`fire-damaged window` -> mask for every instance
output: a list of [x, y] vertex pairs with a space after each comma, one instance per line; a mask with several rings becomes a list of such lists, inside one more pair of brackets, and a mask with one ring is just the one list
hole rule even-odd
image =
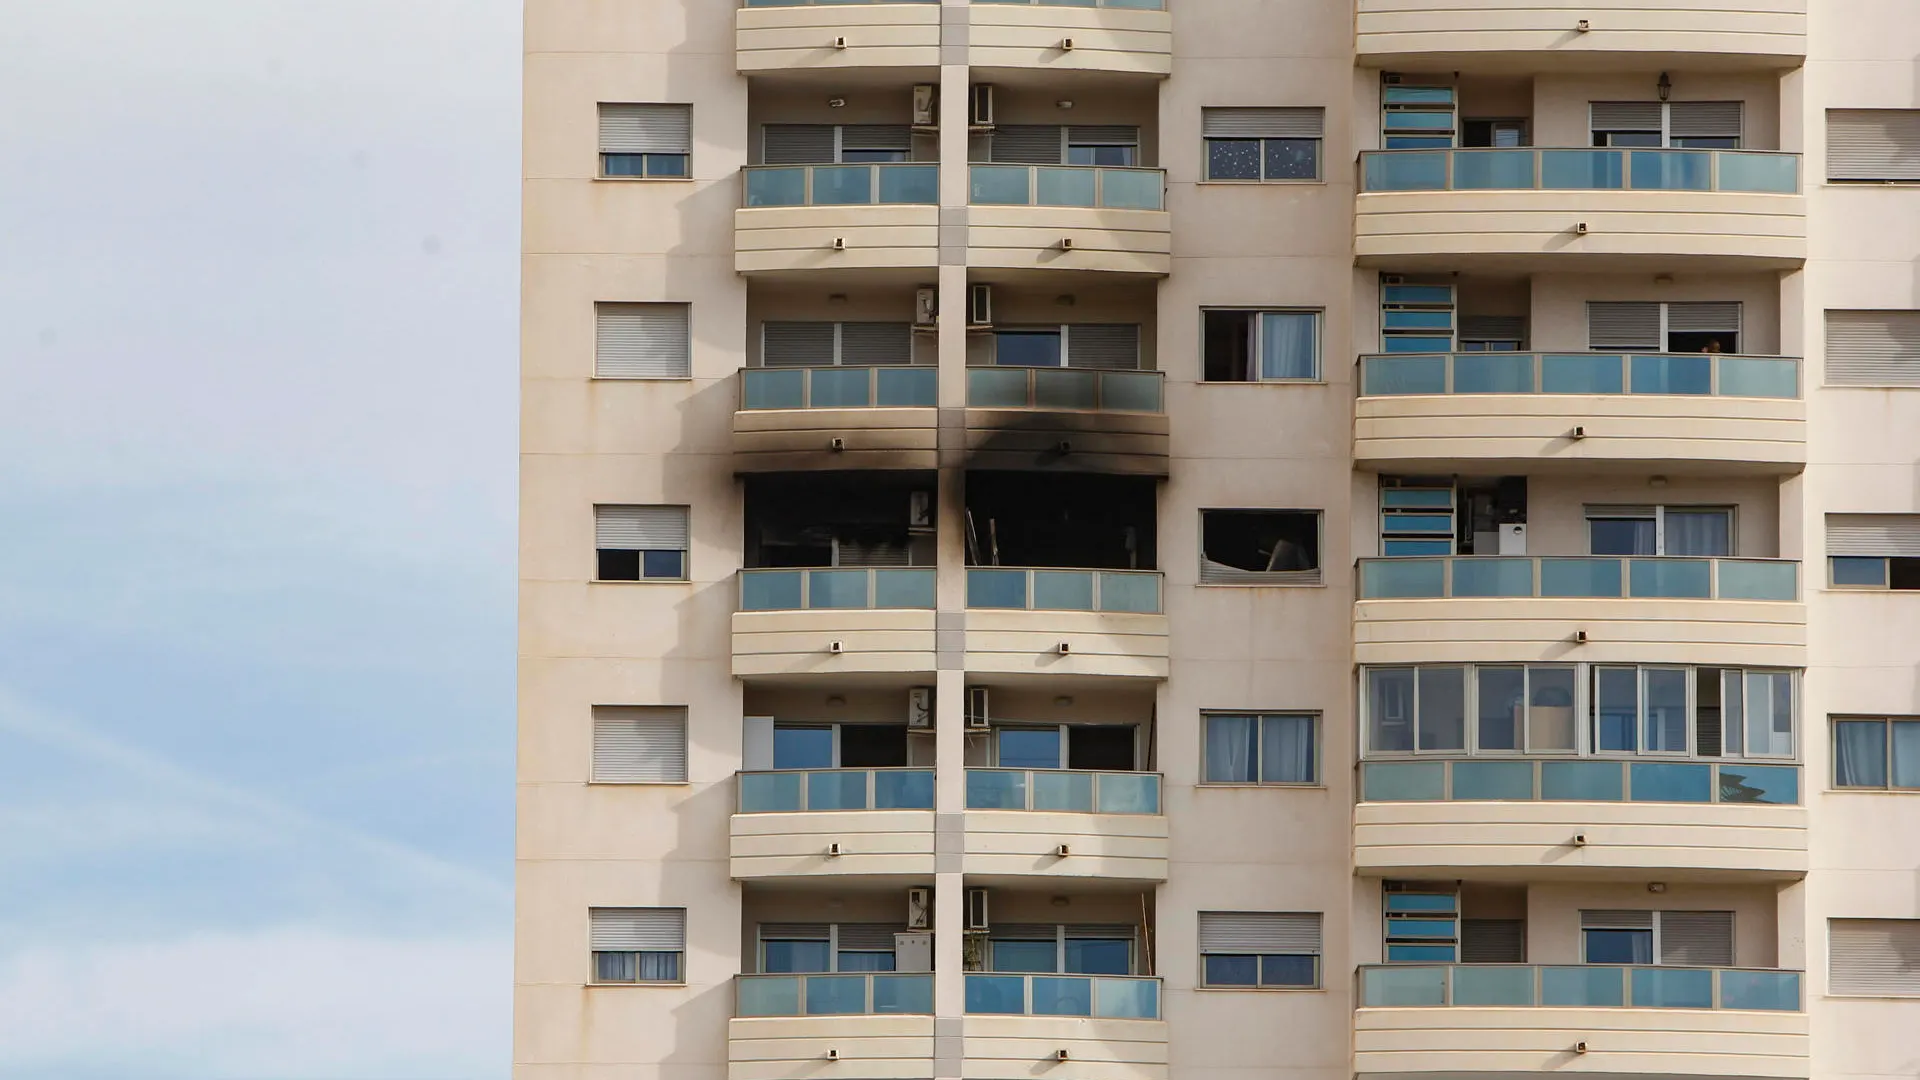
[[1151, 478], [1088, 475], [1071, 477], [985, 471], [968, 473], [966, 494], [967, 520], [965, 524], [968, 565], [1129, 570], [1156, 569], [1155, 528], [1156, 484]]
[[1200, 578], [1201, 584], [1250, 585], [1316, 585], [1321, 583], [1320, 540], [1321, 512], [1308, 510], [1202, 509], [1202, 562]]
[[748, 568], [933, 566], [935, 561], [933, 502], [936, 483], [933, 474], [903, 473], [850, 473], [784, 474], [752, 477], [747, 481], [745, 563]]

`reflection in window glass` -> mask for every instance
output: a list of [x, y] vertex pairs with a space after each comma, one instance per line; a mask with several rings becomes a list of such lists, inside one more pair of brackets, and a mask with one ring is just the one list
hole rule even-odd
[[776, 726], [774, 733], [774, 769], [828, 769], [834, 767], [833, 732], [830, 727], [810, 727]]
[[1519, 667], [1489, 667], [1477, 668], [1477, 745], [1480, 750], [1516, 750], [1519, 745], [1517, 740], [1520, 720], [1524, 710], [1524, 669]]
[[1056, 941], [1020, 941], [996, 940], [991, 942], [991, 952], [992, 970], [1000, 972], [1033, 973], [1052, 973], [1057, 970], [1058, 958], [1058, 946]]
[[1577, 748], [1574, 700], [1576, 673], [1573, 667], [1529, 667], [1528, 672], [1529, 715], [1528, 720], [1527, 747], [1531, 752], [1571, 751]]
[[1645, 714], [1644, 749], [1648, 751], [1683, 753], [1687, 750], [1687, 714], [1686, 669], [1650, 668], [1643, 671], [1645, 686]]
[[1368, 708], [1369, 722], [1368, 745], [1372, 752], [1404, 752], [1413, 750], [1413, 703], [1414, 671], [1409, 668], [1377, 668], [1368, 670]]
[[1588, 929], [1584, 931], [1585, 947], [1585, 962], [1591, 964], [1653, 964], [1653, 932], [1648, 930]]
[[1131, 974], [1131, 942], [1124, 939], [1070, 938], [1065, 942], [1066, 962], [1065, 972], [1077, 974], [1125, 975]]
[[1636, 732], [1638, 713], [1637, 674], [1634, 668], [1602, 667], [1595, 669], [1594, 750], [1634, 752], [1637, 748]]
[[1462, 750], [1465, 745], [1465, 670], [1457, 667], [1421, 667], [1419, 673], [1418, 724], [1419, 750]]
[[1018, 728], [1003, 728], [997, 732], [998, 767], [1024, 769], [1057, 769], [1061, 767], [1061, 741], [1059, 728], [1024, 729]]
[[1793, 754], [1791, 676], [1785, 672], [1747, 672], [1745, 694], [1747, 753], [1751, 755], [1772, 755], [1787, 756]]

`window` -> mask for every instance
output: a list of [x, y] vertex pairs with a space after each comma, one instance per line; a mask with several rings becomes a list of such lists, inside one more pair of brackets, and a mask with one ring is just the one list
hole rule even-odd
[[1204, 309], [1203, 314], [1203, 379], [1210, 382], [1314, 381], [1320, 378], [1318, 333], [1320, 312], [1304, 310], [1244, 310]]
[[1322, 945], [1322, 915], [1318, 913], [1246, 912], [1201, 911], [1198, 916], [1202, 987], [1222, 988], [1319, 988], [1320, 982], [1319, 964]]
[[[1589, 349], [1612, 352], [1739, 353], [1741, 341], [1741, 304], [1737, 302], [1669, 302], [1635, 301], [1587, 303]], [[1631, 390], [1636, 393], [1709, 394], [1712, 388], [1710, 363], [1704, 360], [1662, 363], [1653, 357], [1634, 361]]]
[[1591, 555], [1723, 557], [1733, 554], [1733, 512], [1732, 508], [1645, 506], [1587, 506], [1585, 510]]
[[1741, 146], [1743, 106], [1741, 102], [1591, 102], [1590, 107], [1592, 146], [1603, 147], [1737, 149]]
[[1388, 353], [1430, 353], [1451, 351], [1454, 344], [1456, 291], [1451, 283], [1410, 281], [1403, 275], [1381, 275], [1381, 305], [1382, 351]]
[[1140, 327], [1136, 324], [1069, 324], [1061, 326], [1013, 327], [995, 330], [993, 362], [996, 366], [1093, 368], [1115, 370], [1136, 370], [1140, 363]]
[[905, 724], [816, 724], [776, 722], [772, 730], [772, 768], [778, 770], [813, 770], [889, 768], [908, 766], [908, 732]]
[[904, 924], [801, 924], [763, 923], [758, 927], [760, 972], [770, 974], [806, 974], [836, 972], [890, 972], [896, 969], [895, 934], [908, 932]]
[[1381, 555], [1391, 557], [1449, 555], [1454, 553], [1455, 519], [1454, 489], [1450, 487], [1391, 486], [1384, 484], [1380, 487], [1380, 507]]
[[683, 303], [602, 303], [596, 304], [595, 378], [609, 379], [685, 379], [690, 377], [690, 307]]
[[1200, 583], [1234, 585], [1318, 585], [1321, 581], [1319, 550], [1320, 512], [1301, 510], [1249, 510], [1205, 509], [1201, 511], [1202, 551]]
[[1137, 730], [1130, 725], [1069, 724], [1065, 725], [996, 727], [993, 732], [993, 753], [996, 767], [1008, 769], [1062, 769], [1123, 772], [1135, 769]]
[[1829, 923], [1829, 994], [1839, 995], [1891, 997], [1920, 997], [1920, 919], [1832, 919]]
[[682, 104], [604, 104], [599, 105], [599, 144], [602, 177], [685, 178], [690, 175], [690, 106]]
[[1826, 537], [1831, 585], [1835, 588], [1889, 589], [1903, 591], [1920, 590], [1920, 514], [1827, 514], [1826, 519]]
[[1203, 108], [1203, 136], [1206, 151], [1205, 178], [1211, 181], [1311, 181], [1320, 179], [1320, 155], [1324, 129], [1324, 109], [1315, 107], [1281, 108], [1208, 108]]
[[1076, 126], [1001, 124], [994, 129], [990, 138], [989, 159], [995, 163], [1053, 165], [1113, 166], [1134, 166], [1139, 164], [1139, 129], [1130, 125], [1080, 125]]
[[1834, 109], [1827, 112], [1827, 179], [1839, 182], [1897, 182], [1920, 181], [1920, 109]]
[[595, 783], [632, 783], [677, 784], [687, 782], [687, 710], [681, 707], [594, 706], [592, 710], [593, 727], [592, 778]]
[[996, 972], [1113, 975], [1133, 975], [1134, 927], [1126, 925], [995, 924], [989, 933], [987, 970]]
[[1494, 352], [1519, 351], [1523, 348], [1526, 337], [1526, 318], [1522, 316], [1462, 315], [1459, 319], [1457, 350], [1463, 352]]
[[1826, 384], [1835, 386], [1920, 387], [1920, 310], [1830, 310], [1826, 311], [1825, 356]]
[[1386, 963], [1452, 963], [1457, 961], [1460, 938], [1459, 898], [1455, 886], [1441, 883], [1388, 881], [1384, 883], [1383, 908], [1385, 959]]
[[873, 125], [766, 124], [762, 129], [761, 163], [769, 165], [806, 165], [840, 163], [905, 162], [911, 159], [912, 130], [906, 125]]
[[685, 945], [685, 908], [596, 908], [590, 910], [590, 935], [594, 966], [593, 981], [600, 983], [678, 983], [683, 981], [682, 962]]
[[[1731, 967], [1734, 962], [1732, 911], [1582, 910], [1581, 915], [1583, 962], [1590, 964], [1651, 965], [1694, 967]], [[1710, 1007], [1710, 1001], [1697, 1007]], [[1686, 1007], [1669, 1001], [1673, 1007]]]
[[597, 557], [597, 581], [685, 580], [687, 576], [688, 512], [686, 507], [597, 505], [594, 509]]
[[1461, 144], [1466, 147], [1510, 148], [1530, 146], [1528, 121], [1524, 119], [1504, 119], [1467, 119], [1462, 126], [1463, 139]]
[[1903, 789], [1920, 790], [1920, 718], [1869, 718], [1835, 717], [1832, 722], [1833, 736], [1834, 787], [1854, 789]]
[[1382, 85], [1382, 147], [1387, 150], [1448, 148], [1454, 145], [1456, 128], [1456, 93], [1452, 86], [1423, 86], [1400, 84]]
[[761, 325], [761, 362], [763, 367], [805, 367], [906, 365], [913, 361], [914, 341], [911, 324], [906, 322], [769, 321]]
[[1263, 714], [1207, 713], [1203, 715], [1204, 732], [1205, 784], [1263, 784], [1308, 785], [1317, 783], [1317, 713]]

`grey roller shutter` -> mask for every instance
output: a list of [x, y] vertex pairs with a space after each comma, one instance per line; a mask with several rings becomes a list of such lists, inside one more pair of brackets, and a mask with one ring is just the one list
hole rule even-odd
[[760, 940], [828, 940], [832, 934], [828, 924], [776, 923], [763, 923], [759, 925]]
[[1729, 911], [1663, 911], [1660, 915], [1660, 963], [1664, 965], [1714, 967], [1728, 967], [1734, 964], [1733, 939], [1733, 913]]
[[1590, 102], [1591, 127], [1592, 131], [1660, 131], [1663, 126], [1663, 111], [1661, 101], [1645, 102]]
[[1920, 311], [1859, 311], [1829, 310], [1826, 314], [1826, 382], [1831, 385], [1884, 386], [1920, 386]]
[[894, 951], [894, 934], [906, 932], [907, 928], [904, 924], [882, 924], [840, 924], [838, 928], [837, 948], [843, 950], [868, 951]]
[[835, 363], [835, 324], [831, 322], [768, 321], [762, 324], [762, 365], [766, 367], [807, 367], [830, 366]]
[[1741, 304], [1737, 302], [1676, 302], [1667, 304], [1667, 329], [1671, 332], [1722, 332], [1737, 333], [1741, 328]]
[[1131, 370], [1139, 368], [1139, 326], [1135, 324], [1073, 324], [1066, 327], [1065, 362], [1068, 367], [1116, 370]]
[[841, 150], [858, 150], [908, 152], [911, 148], [911, 128], [907, 125], [860, 124], [844, 126], [841, 130], [840, 143]]
[[1827, 115], [1827, 175], [1830, 180], [1887, 181], [1920, 181], [1920, 110], [1902, 109], [1875, 109], [1871, 110], [1828, 110]]
[[912, 359], [913, 338], [911, 324], [906, 322], [848, 322], [840, 325], [840, 363], [844, 365], [869, 366], [910, 364]]
[[1738, 101], [1718, 102], [1674, 102], [1669, 105], [1669, 135], [1676, 137], [1740, 137], [1742, 133], [1742, 103]]
[[674, 104], [603, 104], [599, 106], [599, 148], [602, 153], [651, 153], [690, 154], [690, 106]]
[[1459, 319], [1459, 337], [1464, 340], [1485, 341], [1522, 341], [1525, 337], [1525, 318], [1520, 316], [1461, 315]]
[[1072, 938], [1133, 939], [1135, 935], [1135, 927], [1130, 924], [1067, 924], [1064, 928], [1065, 937]]
[[596, 305], [595, 377], [602, 378], [672, 379], [690, 376], [690, 306], [679, 303], [600, 303]]
[[687, 726], [685, 709], [666, 707], [596, 706], [592, 709], [593, 729], [592, 779], [604, 783], [684, 783], [687, 779]]
[[1829, 924], [1829, 993], [1840, 995], [1885, 996], [1920, 996], [1920, 919], [1832, 919]]
[[1199, 912], [1199, 951], [1204, 954], [1317, 954], [1321, 951], [1322, 916], [1317, 913], [1239, 912]]
[[1518, 964], [1525, 962], [1525, 921], [1514, 919], [1463, 919], [1461, 924], [1460, 961], [1469, 964], [1484, 963]]
[[992, 132], [990, 160], [997, 163], [1040, 164], [1060, 164], [1063, 160], [1062, 127], [1055, 125], [1000, 125]]
[[1652, 929], [1655, 913], [1651, 910], [1610, 909], [1581, 910], [1581, 925], [1583, 929], [1595, 928], [1610, 929]]
[[1920, 557], [1920, 514], [1827, 514], [1826, 519], [1826, 542], [1828, 556], [1885, 557]]
[[1218, 138], [1317, 138], [1324, 134], [1324, 109], [1316, 107], [1203, 107], [1203, 137]]
[[668, 506], [596, 505], [595, 510], [596, 550], [686, 550], [688, 546], [688, 513], [686, 507]]
[[1114, 145], [1137, 146], [1139, 142], [1139, 127], [1128, 125], [1075, 125], [1068, 128], [1068, 143], [1079, 145]]
[[993, 925], [990, 931], [990, 938], [994, 940], [1023, 941], [1049, 941], [1058, 940], [1059, 928], [1053, 924], [1032, 924], [1008, 923]]
[[1660, 327], [1660, 306], [1658, 302], [1587, 302], [1589, 346], [1596, 349], [1611, 348], [1658, 349], [1664, 347]]
[[767, 124], [763, 129], [762, 163], [769, 165], [823, 164], [835, 162], [835, 130], [833, 125]]
[[839, 538], [835, 545], [835, 565], [846, 567], [905, 567], [911, 565], [911, 551], [906, 545], [883, 540], [873, 540], [853, 538]]
[[591, 946], [594, 951], [654, 951], [683, 952], [685, 940], [685, 910], [678, 908], [597, 908], [590, 910]]

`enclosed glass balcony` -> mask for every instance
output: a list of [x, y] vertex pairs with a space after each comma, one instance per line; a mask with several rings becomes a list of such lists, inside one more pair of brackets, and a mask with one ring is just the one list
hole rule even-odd
[[1573, 801], [1753, 804], [1794, 805], [1800, 802], [1800, 766], [1793, 764], [1771, 764], [1603, 759], [1516, 759], [1483, 757], [1469, 760], [1368, 761], [1361, 764], [1362, 802], [1485, 801]]
[[977, 205], [1015, 205], [1122, 209], [1159, 211], [1164, 209], [1165, 171], [1158, 169], [1080, 166], [977, 164], [970, 166], [970, 203]]
[[1047, 812], [1155, 815], [1160, 813], [1160, 776], [1154, 773], [1051, 770], [975, 769], [966, 770], [966, 806], [972, 810], [1017, 810]]
[[745, 206], [749, 208], [770, 207], [888, 205], [913, 204], [932, 205], [938, 203], [938, 163], [870, 163], [852, 164], [776, 166], [748, 166], [744, 171]]
[[1371, 354], [1360, 358], [1360, 395], [1365, 396], [1488, 394], [1711, 396], [1791, 399], [1800, 397], [1801, 360], [1794, 358], [1716, 354], [1610, 353], [1478, 353]]
[[1159, 1020], [1160, 979], [1156, 977], [1130, 977], [1078, 975], [1036, 975], [989, 973], [968, 973], [965, 985], [965, 1011], [970, 1014], [1016, 1015]]
[[985, 568], [978, 567], [967, 570], [966, 601], [968, 608], [1020, 610], [1046, 610], [1157, 614], [1161, 612], [1160, 586], [1163, 575], [1156, 571]]
[[857, 973], [847, 974], [777, 975], [754, 974], [736, 976], [736, 1017], [783, 1017], [844, 1015], [929, 1015], [933, 1012], [932, 974]]
[[894, 366], [860, 367], [841, 366], [812, 368], [750, 368], [742, 370], [742, 410], [932, 407], [937, 406], [937, 370], [932, 367]]
[[1797, 560], [1665, 557], [1466, 557], [1442, 558], [1369, 558], [1359, 560], [1359, 599], [1472, 598], [1644, 598], [1767, 601], [1796, 601], [1799, 595]]
[[1619, 190], [1794, 194], [1800, 191], [1800, 154], [1733, 150], [1583, 148], [1464, 149], [1367, 151], [1361, 154], [1361, 192], [1515, 190]]
[[846, 769], [795, 771], [743, 771], [738, 774], [738, 813], [891, 810], [901, 809], [932, 810], [934, 805], [934, 771], [930, 769], [891, 768], [887, 769]]
[[1366, 965], [1359, 968], [1362, 1008], [1442, 1007], [1504, 1007], [1705, 1009], [1797, 1012], [1802, 1010], [1801, 972], [1782, 970], [1592, 965]]
[[931, 567], [903, 568], [746, 569], [740, 572], [740, 611], [894, 609], [932, 609], [935, 605], [935, 570]]
[[1154, 371], [1097, 370], [1058, 368], [977, 367], [968, 369], [968, 408], [1068, 410], [1156, 413], [1164, 412], [1163, 397], [1164, 373]]

